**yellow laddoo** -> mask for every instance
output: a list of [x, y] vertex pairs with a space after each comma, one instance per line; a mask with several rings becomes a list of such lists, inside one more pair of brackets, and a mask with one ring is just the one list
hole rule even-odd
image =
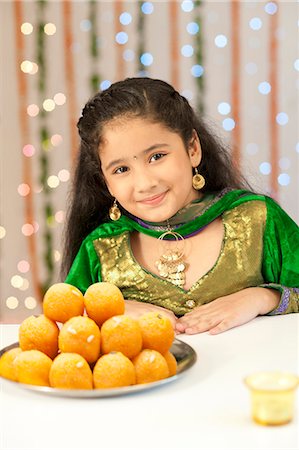
[[99, 282], [93, 284], [89, 286], [84, 295], [84, 302], [87, 314], [91, 318], [100, 326], [107, 320], [112, 316], [124, 314], [125, 308], [125, 302], [122, 294], [119, 288], [111, 283], [105, 282]]
[[101, 356], [98, 360], [93, 370], [93, 379], [95, 388], [111, 388], [127, 386], [135, 384], [136, 380], [135, 369], [132, 361], [120, 352], [111, 352], [111, 353]]
[[152, 349], [157, 351], [163, 354], [167, 352], [170, 348], [174, 340], [175, 334], [172, 323], [171, 323], [170, 319], [162, 314], [154, 312], [150, 312], [145, 314], [138, 318], [138, 322], [140, 326], [142, 334], [143, 344], [143, 349]]
[[44, 353], [53, 359], [57, 355], [58, 351], [58, 341], [59, 329], [56, 323], [52, 320], [43, 315], [37, 316], [32, 315], [25, 319], [21, 324], [19, 330], [19, 343], [20, 347], [23, 351], [35, 349], [40, 351]]
[[167, 363], [169, 370], [169, 376], [174, 376], [177, 372], [177, 361], [173, 354], [169, 351], [167, 351], [163, 356], [165, 359]]
[[72, 285], [65, 283], [56, 283], [51, 286], [46, 292], [43, 299], [43, 311], [45, 316], [55, 321], [64, 323], [72, 317], [76, 316], [83, 315], [84, 309], [84, 300], [83, 295], [79, 289]]
[[27, 384], [43, 386], [49, 386], [49, 374], [52, 363], [51, 358], [42, 352], [38, 350], [26, 350], [28, 351], [23, 351], [16, 356], [15, 361], [16, 374], [18, 382]]
[[94, 321], [88, 317], [78, 316], [70, 319], [64, 324], [60, 331], [58, 340], [59, 344], [59, 350], [62, 352], [73, 353], [77, 353], [84, 357], [88, 363], [93, 363], [99, 358], [100, 352], [100, 329]]
[[140, 384], [152, 382], [164, 379], [169, 377], [169, 369], [167, 363], [165, 359], [160, 353], [155, 350], [147, 349], [143, 349], [132, 361], [135, 367], [136, 377], [136, 383]]
[[9, 379], [13, 381], [17, 381], [16, 371], [15, 364], [15, 359], [19, 353], [23, 352], [22, 351], [20, 347], [16, 347], [3, 353], [0, 359], [0, 376]]
[[74, 353], [60, 353], [54, 360], [51, 367], [49, 376], [50, 382], [50, 386], [54, 388], [71, 389], [93, 389], [93, 381], [92, 372], [86, 360], [81, 355]]
[[101, 339], [102, 353], [107, 354], [113, 351], [121, 352], [130, 359], [137, 355], [142, 350], [142, 336], [138, 321], [129, 316], [125, 315], [116, 315], [105, 321], [101, 328]]

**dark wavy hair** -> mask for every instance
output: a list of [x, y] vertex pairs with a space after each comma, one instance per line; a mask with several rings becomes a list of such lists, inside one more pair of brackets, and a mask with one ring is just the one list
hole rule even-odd
[[100, 224], [107, 220], [109, 208], [112, 204], [113, 200], [106, 186], [102, 172], [99, 154], [102, 141], [103, 127], [110, 121], [117, 118], [143, 118], [152, 122], [162, 124], [170, 130], [179, 134], [187, 149], [192, 137], [193, 129], [197, 132], [200, 140], [202, 151], [202, 158], [199, 168], [200, 173], [204, 176], [206, 183], [201, 192], [217, 192], [225, 188], [250, 188], [246, 181], [232, 163], [229, 150], [226, 146], [207, 125], [202, 117], [197, 116], [187, 100], [182, 96], [169, 84], [162, 80], [147, 78], [128, 78], [113, 84], [107, 89], [94, 95], [86, 104], [77, 125], [81, 140], [74, 177], [64, 233], [64, 250], [61, 271], [62, 279], [67, 274], [83, 240], [88, 234]]

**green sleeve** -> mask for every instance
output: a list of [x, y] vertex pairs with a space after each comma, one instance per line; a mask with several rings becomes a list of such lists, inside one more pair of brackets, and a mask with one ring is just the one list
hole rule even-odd
[[266, 197], [267, 215], [266, 225], [264, 235], [264, 248], [262, 270], [265, 282], [261, 287], [276, 289], [281, 293], [280, 303], [277, 308], [269, 313], [270, 315], [291, 313], [292, 312], [299, 312], [299, 228], [296, 224], [278, 204], [270, 198]]
[[69, 272], [65, 281], [65, 282], [73, 285], [80, 289], [83, 294], [91, 284], [101, 281], [101, 277], [100, 262], [95, 250], [92, 240], [87, 238], [83, 242], [77, 254]]

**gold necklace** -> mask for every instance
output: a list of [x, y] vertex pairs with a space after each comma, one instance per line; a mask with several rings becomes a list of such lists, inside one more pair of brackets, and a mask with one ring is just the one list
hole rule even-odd
[[[169, 229], [160, 236], [158, 240], [162, 243], [163, 249], [162, 255], [160, 257], [155, 263], [158, 270], [160, 276], [170, 282], [179, 287], [183, 288], [186, 279], [185, 275], [185, 271], [187, 267], [187, 263], [183, 260], [185, 247], [185, 241], [183, 237], [178, 233], [170, 229]], [[170, 237], [174, 237], [177, 246], [173, 248], [168, 246], [167, 241], [165, 238], [166, 236]]]

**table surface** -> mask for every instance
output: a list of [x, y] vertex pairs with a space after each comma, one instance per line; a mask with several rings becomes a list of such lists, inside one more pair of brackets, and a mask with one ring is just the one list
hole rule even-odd
[[[294, 450], [299, 448], [298, 405], [298, 393], [296, 397], [295, 416], [291, 423], [283, 426], [267, 427], [256, 424], [251, 420], [249, 392], [243, 381], [246, 375], [261, 370], [282, 370], [298, 374], [298, 336], [299, 314], [292, 314], [284, 316], [259, 317], [249, 323], [216, 336], [206, 333], [190, 336], [180, 335], [179, 339], [191, 345], [197, 353], [197, 362], [174, 381], [156, 388], [125, 396], [87, 399], [55, 397], [29, 391], [16, 384], [1, 379], [0, 450], [87, 449], [118, 449], [186, 449], [227, 449], [234, 450], [249, 449]], [[19, 325], [1, 325], [1, 348], [17, 341]]]

